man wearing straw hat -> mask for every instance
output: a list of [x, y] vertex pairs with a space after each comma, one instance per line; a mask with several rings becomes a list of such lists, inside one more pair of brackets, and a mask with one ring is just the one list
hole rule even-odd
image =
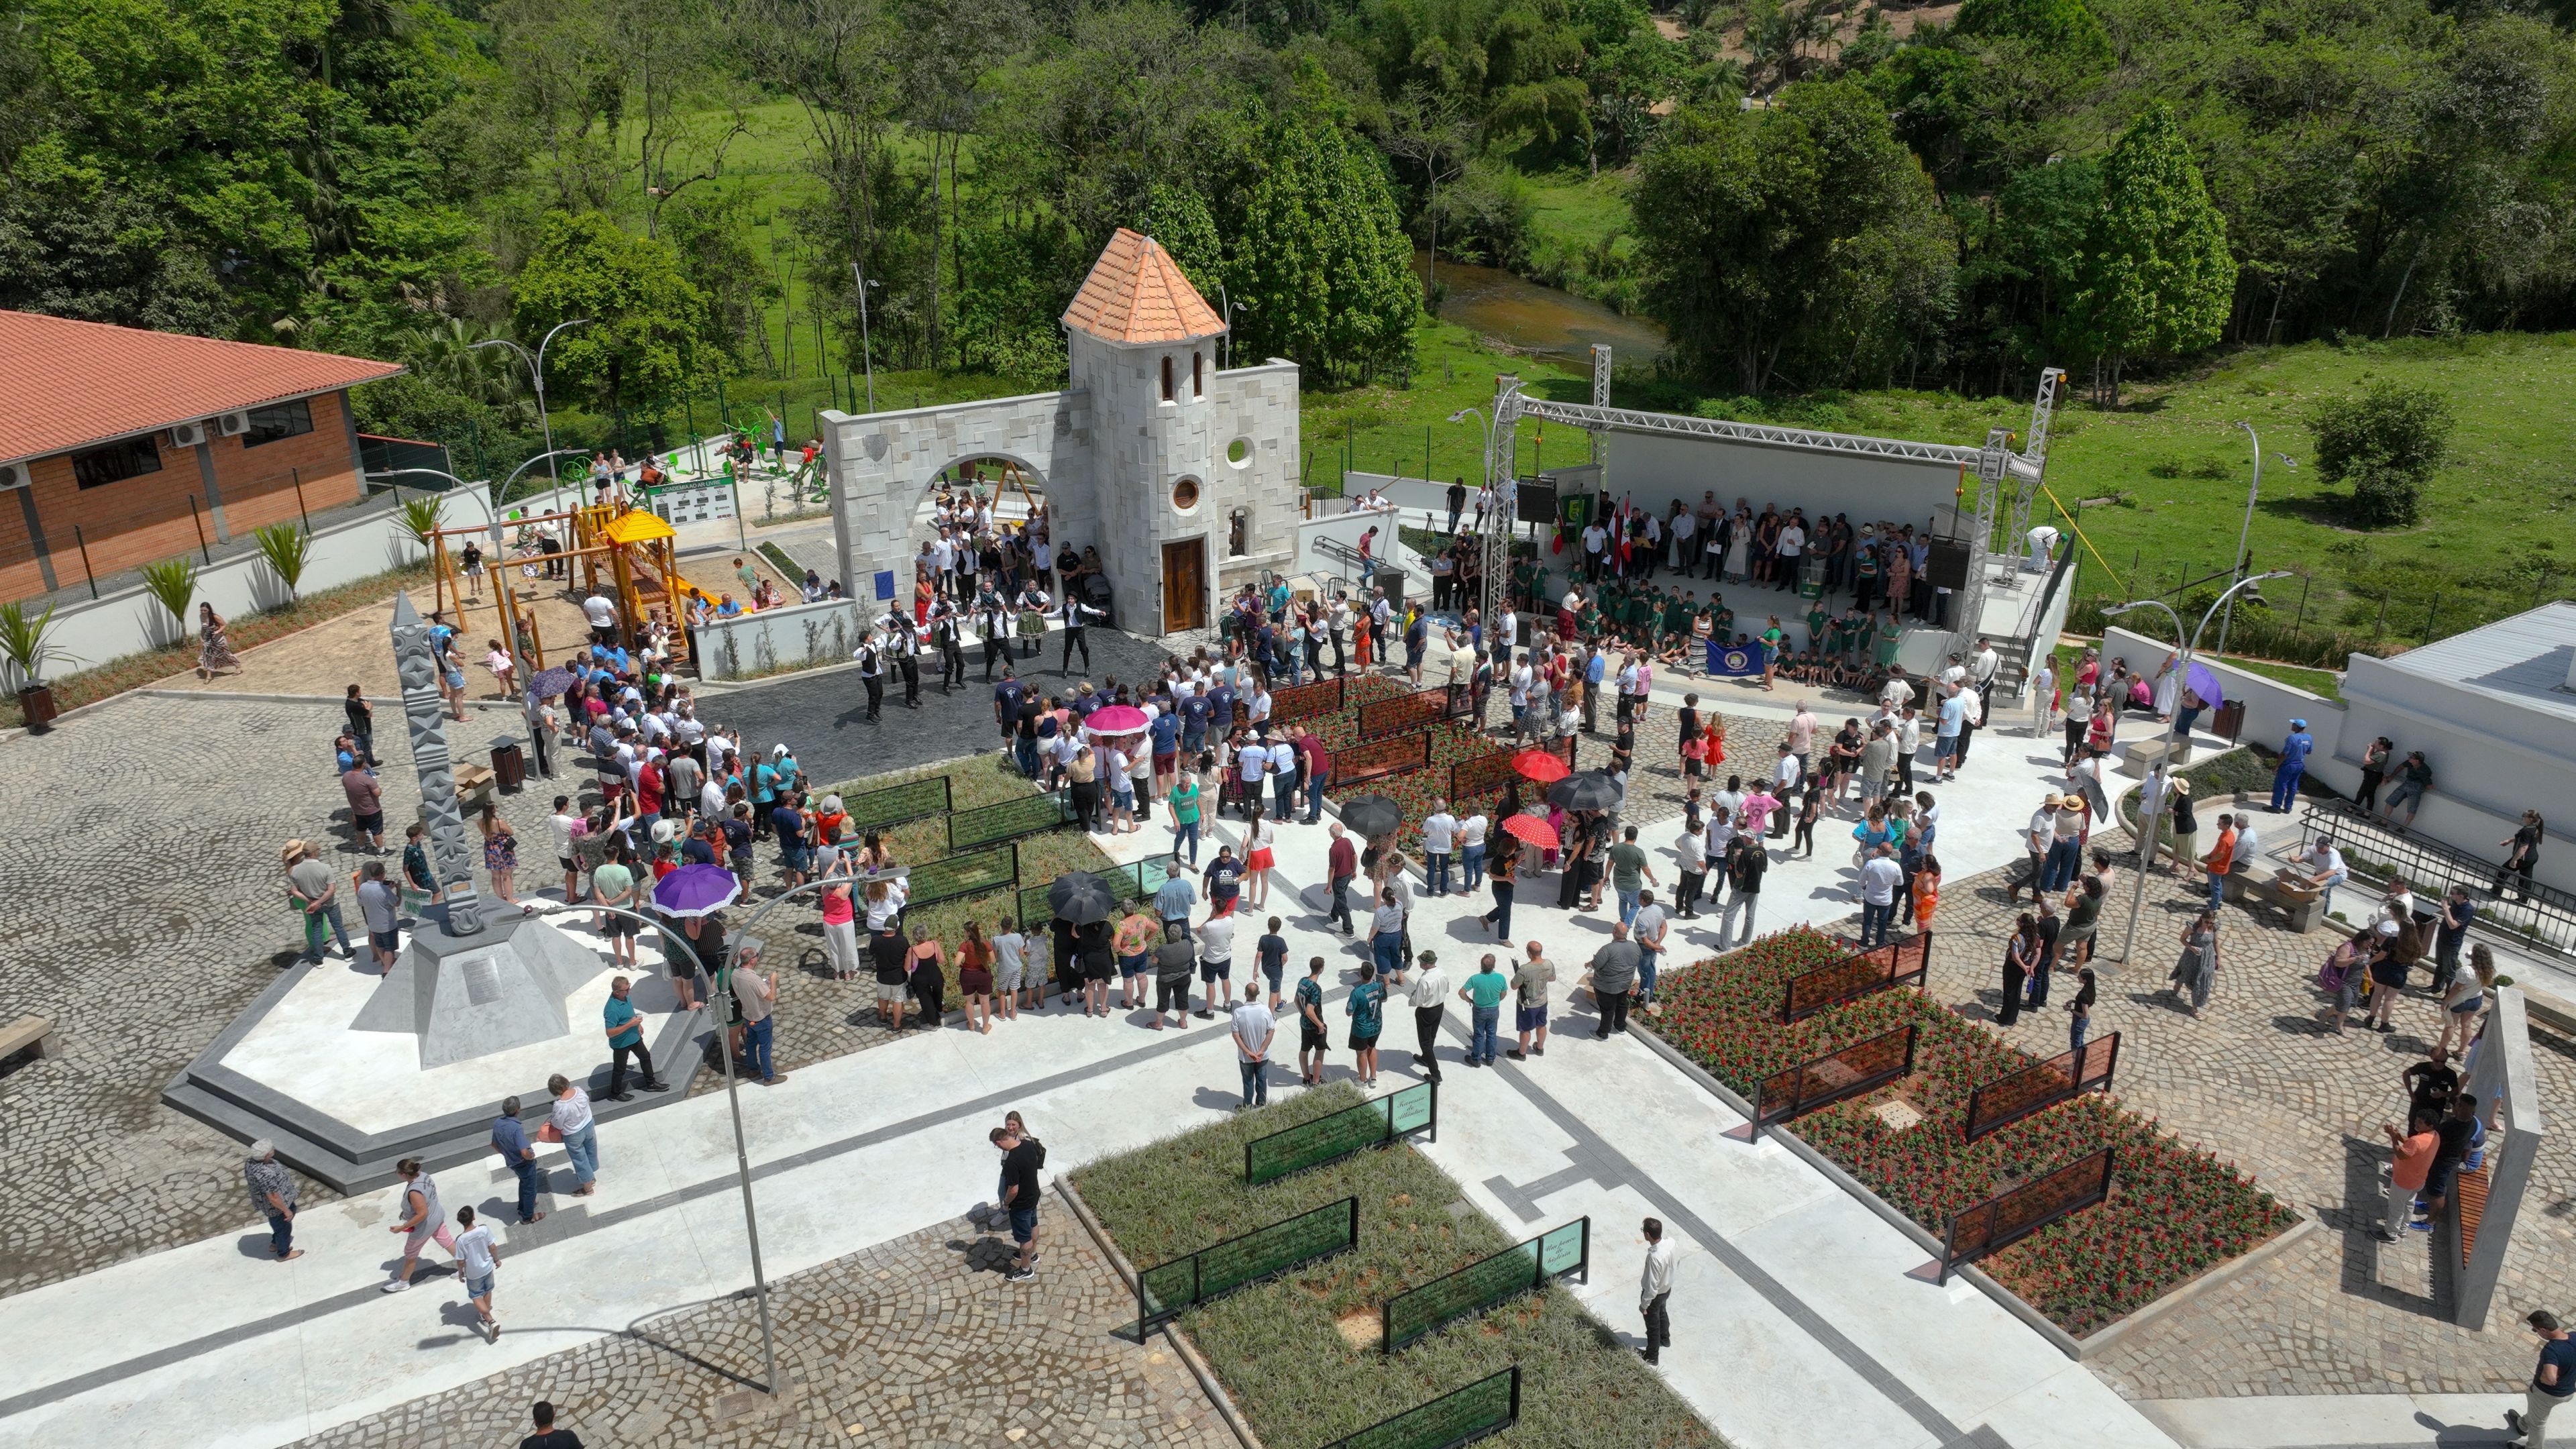
[[318, 851], [304, 839], [292, 839], [281, 848], [282, 866], [288, 878], [290, 900], [300, 914], [307, 944], [301, 960], [305, 964], [319, 964], [324, 958], [324, 926], [327, 922], [344, 958], [354, 959], [354, 949], [346, 931], [336, 893], [334, 873], [319, 860]]

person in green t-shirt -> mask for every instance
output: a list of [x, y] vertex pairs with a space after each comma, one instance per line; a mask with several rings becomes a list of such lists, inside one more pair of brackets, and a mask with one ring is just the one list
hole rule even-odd
[[1733, 610], [1724, 605], [1722, 596], [1713, 595], [1710, 604], [1713, 636], [1723, 643], [1732, 643], [1737, 632], [1735, 625], [1736, 616]]
[[1609, 848], [1606, 857], [1612, 887], [1618, 902], [1620, 923], [1625, 924], [1632, 922], [1638, 907], [1638, 895], [1646, 883], [1661, 884], [1652, 871], [1647, 854], [1637, 843], [1637, 826], [1624, 827], [1622, 840]]
[[1820, 602], [1811, 606], [1805, 617], [1808, 644], [1822, 653], [1824, 642], [1825, 626], [1831, 617]]
[[1185, 850], [1189, 864], [1196, 865], [1199, 844], [1201, 791], [1195, 773], [1185, 770], [1179, 772], [1168, 797], [1174, 836], [1173, 855], [1180, 858]]
[[[630, 852], [621, 847], [616, 859], [597, 865], [592, 872], [592, 897], [598, 904], [630, 910], [638, 909], [638, 902], [632, 898], [635, 879]], [[609, 944], [613, 963], [636, 968], [636, 923], [625, 917], [603, 913], [599, 929]]]
[[1885, 617], [1876, 633], [1875, 662], [1882, 670], [1893, 666], [1896, 662], [1904, 631], [1896, 615], [1892, 612]]
[[1496, 1056], [1500, 1005], [1511, 984], [1496, 968], [1496, 957], [1486, 952], [1477, 972], [1468, 978], [1458, 994], [1471, 1005], [1471, 1042], [1465, 1063], [1470, 1066], [1492, 1066]]
[[1621, 612], [1626, 636], [1632, 642], [1642, 646], [1651, 641], [1651, 621], [1655, 614], [1655, 606], [1648, 593], [1641, 590], [1626, 599]]

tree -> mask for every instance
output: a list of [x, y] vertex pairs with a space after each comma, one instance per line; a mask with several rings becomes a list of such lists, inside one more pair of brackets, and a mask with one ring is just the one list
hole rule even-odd
[[718, 364], [724, 353], [708, 344], [708, 309], [705, 295], [683, 277], [671, 248], [658, 240], [627, 234], [602, 212], [548, 214], [515, 290], [515, 323], [522, 339], [532, 346], [559, 322], [588, 317], [592, 324], [559, 334], [547, 354], [550, 386], [583, 392], [598, 411], [614, 415], [657, 416], [679, 396], [693, 372], [702, 376]]
[[2211, 202], [2170, 108], [2157, 101], [2132, 124], [2102, 163], [2102, 199], [2085, 236], [2072, 312], [2079, 334], [2107, 373], [2101, 393], [2115, 407], [2123, 368], [2130, 357], [2187, 353], [2216, 343], [2227, 319], [2233, 297], [2234, 265], [2227, 248], [2225, 221]]
[[1249, 302], [1242, 340], [1254, 354], [1289, 356], [1324, 381], [1347, 382], [1399, 371], [1410, 363], [1413, 329], [1420, 317], [1420, 288], [1410, 269], [1411, 252], [1379, 156], [1347, 131], [1329, 83], [1311, 62], [1300, 76], [1294, 102], [1269, 119], [1259, 154], [1260, 173], [1247, 194], [1228, 260], [1233, 295]]
[[2348, 482], [2353, 492], [2347, 510], [2358, 527], [2411, 525], [2418, 515], [2422, 490], [2446, 454], [2455, 419], [2443, 398], [2436, 392], [2381, 379], [2364, 391], [2320, 401], [2306, 419], [2315, 437], [2315, 462], [2327, 482]]
[[1951, 229], [1921, 163], [1896, 139], [1881, 101], [1855, 82], [1792, 85], [1772, 108], [1752, 112], [1701, 107], [1682, 114], [1642, 164], [1634, 204], [1649, 310], [1667, 324], [1683, 365], [1706, 377], [1730, 376], [1744, 392], [1761, 394], [1784, 365], [1806, 381], [1836, 382], [1907, 353], [1946, 309], [1955, 263]]

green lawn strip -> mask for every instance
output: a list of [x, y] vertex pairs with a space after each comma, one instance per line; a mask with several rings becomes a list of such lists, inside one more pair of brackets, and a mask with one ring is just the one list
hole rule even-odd
[[[246, 612], [227, 619], [226, 635], [237, 653], [325, 622], [363, 606], [388, 598], [394, 589], [425, 586], [430, 580], [426, 563], [391, 570], [327, 589], [307, 593], [280, 609], [257, 613]], [[125, 656], [75, 672], [46, 675], [58, 712], [87, 705], [194, 668], [200, 652], [192, 608], [189, 638], [169, 647]], [[15, 694], [0, 695], [0, 729], [24, 724]], [[158, 610], [160, 605], [147, 602], [138, 606]]]
[[[1081, 1169], [1075, 1183], [1132, 1265], [1149, 1267], [1351, 1195], [1361, 1198], [1359, 1247], [1187, 1311], [1179, 1319], [1264, 1443], [1275, 1449], [1312, 1449], [1517, 1363], [1524, 1375], [1521, 1424], [1500, 1443], [1584, 1449], [1718, 1444], [1718, 1438], [1626, 1348], [1560, 1288], [1530, 1294], [1449, 1325], [1388, 1358], [1375, 1343], [1380, 1306], [1387, 1298], [1462, 1268], [1518, 1241], [1477, 1212], [1450, 1213], [1460, 1188], [1410, 1145], [1373, 1149], [1256, 1189], [1242, 1184], [1244, 1143], [1366, 1100], [1355, 1088], [1335, 1084]], [[1635, 1230], [1634, 1223], [1594, 1223], [1595, 1244]], [[1357, 1345], [1336, 1325], [1348, 1314], [1367, 1326]]]

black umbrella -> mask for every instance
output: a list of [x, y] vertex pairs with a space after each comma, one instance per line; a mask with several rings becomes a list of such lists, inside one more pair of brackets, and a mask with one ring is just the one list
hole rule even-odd
[[1621, 796], [1618, 785], [1605, 773], [1596, 770], [1577, 773], [1560, 780], [1549, 788], [1546, 798], [1550, 804], [1573, 810], [1606, 810], [1618, 806]]
[[1114, 906], [1112, 894], [1106, 882], [1089, 872], [1073, 871], [1058, 877], [1050, 886], [1048, 900], [1054, 916], [1080, 926], [1106, 922]]
[[1342, 801], [1341, 818], [1346, 828], [1366, 839], [1374, 839], [1395, 833], [1402, 826], [1403, 808], [1390, 798], [1375, 794], [1361, 794]]

